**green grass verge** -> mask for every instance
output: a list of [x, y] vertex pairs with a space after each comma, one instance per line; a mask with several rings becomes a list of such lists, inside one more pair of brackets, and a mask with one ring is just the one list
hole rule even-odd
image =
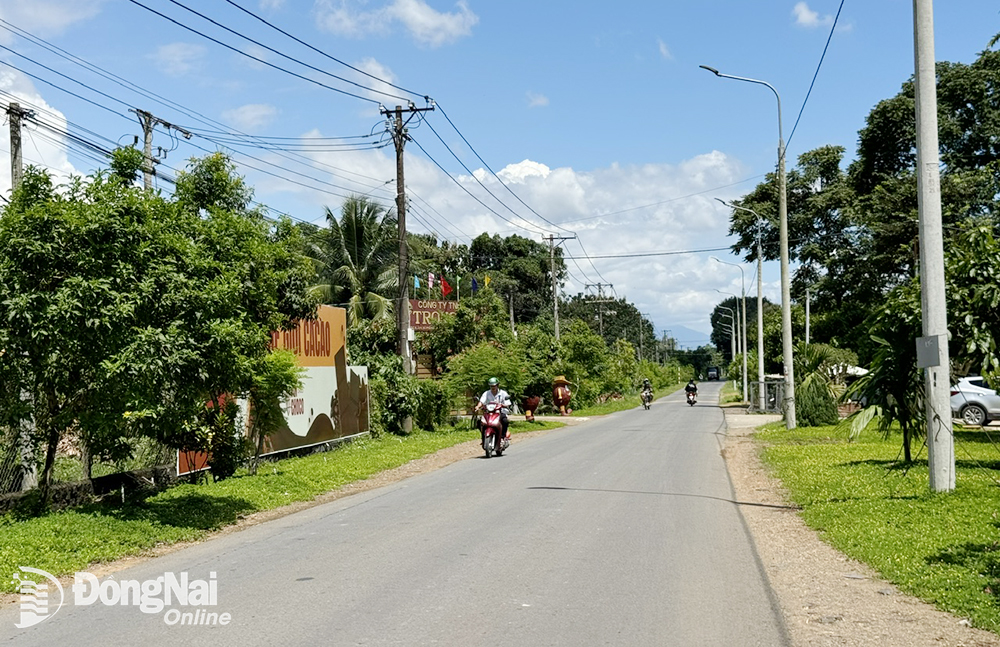
[[719, 400], [719, 404], [737, 403], [742, 402], [742, 389], [735, 386], [733, 380], [728, 380], [724, 382], [720, 391]]
[[802, 507], [802, 519], [832, 545], [850, 557], [868, 564], [901, 589], [960, 617], [969, 617], [975, 626], [1000, 633], [1000, 447], [992, 441], [1000, 440], [997, 432], [955, 430], [957, 486], [953, 493], [930, 492], [925, 447], [920, 452], [919, 440], [913, 448], [916, 459], [909, 469], [900, 463], [901, 436], [898, 432], [885, 441], [875, 430], [866, 432], [854, 442], [847, 441], [846, 432], [834, 427], [800, 428], [786, 432], [782, 422], [764, 426], [756, 437], [764, 443], [764, 459], [787, 488], [793, 501]]
[[[217, 483], [181, 484], [143, 500], [125, 503], [110, 501], [52, 513], [39, 517], [19, 519], [12, 515], [0, 516], [0, 572], [11, 573], [21, 566], [30, 566], [58, 575], [66, 575], [85, 568], [90, 564], [138, 554], [158, 545], [198, 539], [212, 531], [234, 523], [243, 515], [276, 508], [293, 502], [310, 500], [319, 495], [458, 443], [479, 438], [479, 434], [466, 424], [433, 432], [419, 431], [405, 437], [389, 436], [355, 441], [330, 452], [262, 464], [256, 477], [242, 471], [232, 478]], [[551, 421], [530, 423], [511, 420], [511, 432], [516, 433], [561, 427], [564, 423]], [[1, 579], [0, 592], [14, 592], [16, 586], [8, 579]]]
[[[580, 409], [573, 409], [572, 417], [584, 417], [604, 415], [624, 410], [640, 407], [642, 406], [639, 393], [637, 393], [620, 399], [610, 400], [604, 403], [598, 404]], [[674, 392], [683, 387], [686, 382], [659, 389], [654, 390], [654, 400]]]

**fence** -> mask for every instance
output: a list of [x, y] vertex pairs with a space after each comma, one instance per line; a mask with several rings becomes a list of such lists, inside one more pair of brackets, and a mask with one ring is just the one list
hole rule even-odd
[[[756, 413], [764, 413], [783, 414], [783, 405], [785, 389], [785, 384], [783, 379], [765, 379], [764, 383], [758, 382], [752, 382], [748, 385], [749, 389], [749, 411]], [[764, 406], [762, 410], [760, 404], [760, 395], [762, 387], [764, 395]]]

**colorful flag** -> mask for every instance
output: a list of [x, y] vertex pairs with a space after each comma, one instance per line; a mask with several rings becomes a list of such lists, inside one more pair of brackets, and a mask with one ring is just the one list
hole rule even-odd
[[433, 289], [434, 285], [435, 275], [432, 273], [428, 273], [428, 289]]
[[414, 289], [415, 291], [419, 289], [420, 287], [420, 283], [419, 279], [415, 274], [414, 276]]
[[479, 288], [478, 283], [475, 277], [473, 277], [471, 286], [471, 290], [473, 294], [477, 293]]
[[488, 287], [491, 280], [489, 276], [487, 275], [485, 275], [485, 279], [484, 281], [485, 287]]
[[443, 276], [439, 278], [440, 280], [442, 292], [442, 296], [445, 297], [452, 292], [452, 289]]

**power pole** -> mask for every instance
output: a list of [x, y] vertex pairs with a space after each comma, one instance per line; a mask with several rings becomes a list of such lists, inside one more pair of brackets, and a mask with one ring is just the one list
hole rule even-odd
[[393, 112], [380, 105], [380, 113], [387, 116], [389, 120], [387, 126], [392, 134], [396, 152], [397, 188], [396, 206], [398, 225], [399, 246], [398, 265], [398, 288], [397, 313], [398, 353], [402, 359], [405, 372], [414, 374], [409, 349], [409, 317], [408, 278], [409, 274], [406, 220], [406, 198], [404, 176], [404, 146], [409, 137], [406, 126], [413, 117], [421, 112], [435, 110], [432, 100], [427, 108], [417, 108], [411, 101], [405, 111], [410, 114], [403, 120], [404, 107], [398, 105]]
[[152, 151], [152, 143], [153, 131], [156, 125], [160, 125], [168, 129], [178, 130], [187, 139], [191, 138], [192, 134], [186, 130], [157, 117], [146, 111], [139, 109], [128, 110], [138, 115], [143, 132], [143, 143], [144, 165], [143, 170], [144, 188], [148, 190], [152, 188], [152, 179], [155, 173], [154, 165], [166, 156], [166, 151], [160, 147], [159, 151], [160, 157], [154, 157]]
[[956, 483], [954, 448], [950, 399], [950, 363], [949, 358], [939, 168], [939, 152], [932, 0], [914, 0], [914, 23], [917, 159], [921, 299], [922, 303], [922, 337], [917, 340], [918, 367], [924, 369], [925, 385], [925, 406], [930, 486], [933, 491], [953, 491]]
[[596, 299], [589, 299], [590, 303], [597, 304], [598, 308], [599, 326], [599, 334], [603, 339], [603, 308], [601, 304], [615, 301], [612, 299], [606, 299], [603, 290], [605, 287], [613, 289], [613, 284], [596, 283], [598, 284], [586, 284], [584, 288], [596, 287], [597, 291]]
[[9, 118], [10, 134], [11, 166], [11, 192], [20, 185], [22, 177], [22, 159], [21, 136], [21, 118], [30, 114], [28, 110], [23, 110], [17, 102], [11, 102], [6, 112]]
[[[35, 429], [33, 417], [29, 416], [19, 422], [18, 429], [18, 458], [20, 482], [19, 489], [25, 491], [37, 486], [37, 465], [35, 459], [35, 446], [32, 440]], [[23, 170], [21, 138], [21, 119], [30, 115], [30, 111], [22, 109], [18, 102], [11, 102], [6, 111], [9, 118], [10, 134], [11, 168], [11, 192], [17, 189], [22, 180]], [[31, 405], [32, 395], [29, 391], [22, 389], [21, 394], [21, 401]]]
[[554, 327], [555, 337], [558, 342], [560, 337], [560, 333], [558, 311], [558, 283], [555, 268], [555, 258], [554, 253], [555, 245], [555, 241], [561, 241], [574, 239], [576, 235], [560, 237], [553, 235], [546, 237], [542, 236], [543, 240], [548, 240], [550, 245], [550, 271], [552, 279], [553, 304], [554, 312]]

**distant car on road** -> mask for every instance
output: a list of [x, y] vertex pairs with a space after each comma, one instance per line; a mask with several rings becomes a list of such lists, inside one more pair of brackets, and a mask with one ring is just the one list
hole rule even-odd
[[959, 379], [957, 384], [951, 387], [951, 406], [954, 416], [960, 418], [965, 424], [973, 426], [985, 425], [994, 420], [1000, 419], [1000, 397], [995, 390], [989, 388], [983, 377], [974, 376]]
[[718, 380], [720, 377], [719, 367], [707, 367], [707, 380]]

